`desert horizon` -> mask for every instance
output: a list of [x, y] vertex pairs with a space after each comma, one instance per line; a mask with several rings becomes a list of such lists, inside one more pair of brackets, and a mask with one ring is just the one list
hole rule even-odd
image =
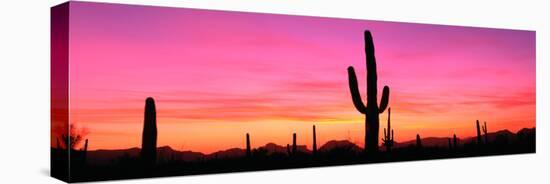
[[[234, 149], [239, 149], [246, 150], [245, 136], [243, 134], [242, 139], [242, 146], [231, 147], [210, 152], [202, 152], [195, 150], [186, 149], [182, 149], [177, 147], [173, 147], [169, 145], [158, 145], [157, 149], [166, 148], [168, 147], [173, 150], [182, 152], [187, 151], [196, 152], [208, 155], [218, 152], [223, 151]], [[435, 139], [441, 141], [436, 144], [430, 144], [431, 146], [440, 147], [446, 147], [447, 142], [444, 142], [449, 138], [453, 137], [452, 135], [445, 137], [438, 137], [432, 136], [422, 137], [422, 140], [427, 139]], [[362, 142], [354, 141], [347, 139], [334, 139], [332, 140], [328, 140], [324, 142], [319, 141], [318, 143], [321, 147], [326, 144], [333, 141], [339, 142], [343, 141], [351, 143], [355, 145], [359, 148], [364, 149]], [[86, 149], [91, 152], [96, 151], [112, 151], [134, 149], [140, 149], [141, 145], [137, 145], [133, 147], [107, 149], [103, 148], [97, 149]], [[401, 147], [412, 145], [415, 140], [414, 136], [413, 138], [406, 140], [395, 140], [395, 144], [397, 144]], [[265, 144], [259, 143], [251, 145], [253, 149], [265, 147], [267, 145], [273, 145], [284, 147], [287, 143], [282, 144], [278, 144], [274, 142], [266, 142]], [[514, 134], [521, 130], [528, 129], [536, 129], [536, 127], [527, 127], [516, 130], [518, 131], [513, 131], [506, 129], [498, 130], [493, 132], [489, 132], [489, 134], [493, 134], [499, 132], [510, 132]], [[474, 141], [476, 136], [475, 134], [471, 136], [459, 137], [457, 135], [457, 138], [463, 141], [468, 141], [468, 143]], [[312, 151], [312, 143], [301, 143], [297, 146], [304, 147], [307, 151]], [[83, 147], [82, 142], [74, 149], [82, 149]], [[385, 145], [379, 145], [379, 146], [382, 151]], [[52, 145], [52, 148], [57, 148], [57, 145]], [[292, 138], [291, 138], [289, 142], [292, 142]], [[61, 147], [65, 147], [62, 144]]]

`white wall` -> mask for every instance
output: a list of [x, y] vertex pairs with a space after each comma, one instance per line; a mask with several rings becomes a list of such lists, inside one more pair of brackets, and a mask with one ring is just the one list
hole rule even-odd
[[[549, 98], [542, 94], [550, 94], [548, 84], [542, 84], [544, 80], [549, 80], [548, 48], [550, 32], [548, 6], [544, 1], [537, 0], [511, 1], [490, 1], [462, 0], [455, 3], [438, 0], [363, 1], [359, 0], [351, 1], [335, 0], [331, 1], [263, 0], [250, 1], [240, 0], [198, 0], [194, 1], [158, 0], [101, 0], [101, 2], [110, 2], [230, 10], [351, 18], [472, 26], [537, 30], [537, 154], [425, 161], [319, 168], [224, 174], [153, 179], [128, 180], [120, 183], [265, 183], [270, 184], [307, 182], [324, 183], [373, 183], [377, 182], [408, 183], [541, 183], [548, 180], [549, 146], [548, 126]], [[48, 176], [49, 168], [49, 7], [61, 3], [61, 0], [37, 0], [35, 1], [2, 1], [0, 7], [0, 179], [0, 183], [63, 183]]]

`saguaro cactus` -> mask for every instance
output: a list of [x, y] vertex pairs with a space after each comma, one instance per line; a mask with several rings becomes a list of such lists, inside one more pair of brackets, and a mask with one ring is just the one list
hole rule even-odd
[[449, 149], [453, 149], [452, 143], [451, 142], [451, 138], [448, 138], [448, 145]]
[[348, 67], [349, 86], [354, 106], [361, 113], [365, 115], [365, 151], [370, 152], [368, 151], [376, 152], [378, 151], [379, 125], [379, 114], [384, 112], [387, 107], [389, 99], [389, 87], [384, 85], [380, 106], [378, 105], [377, 86], [377, 76], [376, 61], [374, 53], [374, 46], [371, 33], [367, 29], [364, 33], [367, 74], [367, 105], [365, 106], [363, 102], [358, 88], [357, 79], [354, 68], [351, 66]]
[[482, 130], [484, 134], [485, 144], [486, 144], [490, 143], [488, 141], [488, 135], [486, 122], [484, 120], [484, 125], [482, 126]]
[[144, 124], [142, 137], [141, 158], [146, 166], [153, 166], [156, 162], [157, 137], [156, 114], [156, 109], [154, 100], [152, 97], [148, 97], [146, 100], [144, 116]]
[[296, 133], [293, 133], [293, 142], [292, 149], [292, 153], [294, 156], [297, 152], [296, 137]]
[[416, 137], [416, 146], [417, 148], [421, 148], [422, 146], [421, 139], [419, 134], [417, 134]]
[[[388, 115], [387, 124], [387, 128], [388, 129], [384, 128], [384, 137], [382, 138], [383, 144], [386, 148], [386, 151], [391, 151], [391, 149], [394, 144], [394, 132], [392, 128], [391, 130], [391, 125], [390, 121], [391, 115], [391, 108], [388, 108]], [[391, 136], [390, 133], [390, 129], [391, 131]]]
[[477, 136], [477, 143], [479, 146], [482, 142], [480, 127], [479, 120], [476, 120]]
[[246, 156], [249, 157], [251, 156], [251, 149], [250, 142], [250, 138], [248, 133], [246, 133]]
[[316, 136], [316, 128], [314, 124], [313, 127], [313, 154], [316, 154], [317, 152]]

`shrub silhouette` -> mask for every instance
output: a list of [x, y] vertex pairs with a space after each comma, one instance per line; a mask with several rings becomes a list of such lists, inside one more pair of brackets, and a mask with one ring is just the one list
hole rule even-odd
[[77, 149], [78, 144], [80, 144], [86, 135], [89, 133], [87, 129], [85, 128], [78, 128], [77, 125], [76, 125], [72, 123], [72, 124], [69, 125], [69, 132], [68, 137], [65, 133], [61, 135], [62, 141], [63, 144], [66, 149], [75, 150]]
[[151, 167], [155, 165], [156, 161], [157, 137], [156, 114], [156, 109], [154, 100], [152, 97], [148, 97], [146, 100], [144, 116], [144, 122], [142, 138], [142, 145], [140, 155], [142, 160], [145, 167]]
[[389, 99], [389, 87], [384, 85], [380, 106], [378, 106], [377, 99], [378, 101], [377, 92], [377, 80], [376, 61], [374, 53], [374, 46], [372, 36], [369, 30], [365, 30], [364, 34], [367, 74], [367, 105], [365, 106], [363, 102], [358, 88], [357, 79], [354, 68], [351, 66], [348, 67], [349, 86], [354, 106], [360, 113], [365, 115], [365, 152], [378, 152], [379, 124], [379, 114], [384, 112], [387, 107]]
[[[386, 148], [386, 151], [391, 151], [391, 149], [394, 144], [394, 133], [393, 129], [391, 129], [390, 120], [391, 116], [391, 108], [388, 108], [388, 115], [387, 124], [387, 128], [388, 129], [384, 128], [384, 137], [382, 138], [383, 144]], [[389, 131], [391, 130], [391, 132]], [[391, 135], [389, 134], [391, 133]]]

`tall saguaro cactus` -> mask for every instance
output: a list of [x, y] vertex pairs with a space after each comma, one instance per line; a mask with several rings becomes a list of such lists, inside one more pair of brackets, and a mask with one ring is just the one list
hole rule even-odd
[[316, 136], [316, 128], [314, 124], [313, 127], [313, 154], [316, 154], [317, 152]]
[[[391, 108], [388, 108], [388, 115], [387, 124], [387, 128], [388, 129], [384, 128], [384, 137], [382, 138], [383, 144], [386, 148], [386, 151], [391, 151], [391, 149], [394, 144], [394, 132], [392, 128], [391, 130], [391, 125], [390, 121], [391, 117]], [[390, 129], [391, 131], [391, 136], [390, 133]]]
[[488, 141], [488, 135], [486, 122], [484, 120], [484, 125], [482, 126], [482, 130], [484, 134], [485, 144], [486, 144], [490, 143]]
[[246, 157], [250, 157], [251, 155], [251, 149], [250, 140], [249, 133], [246, 133]]
[[370, 152], [378, 152], [379, 125], [379, 114], [384, 112], [387, 107], [389, 99], [389, 87], [384, 85], [380, 106], [378, 105], [377, 86], [377, 76], [376, 61], [374, 53], [374, 46], [371, 33], [367, 29], [364, 34], [367, 74], [367, 105], [365, 106], [362, 100], [358, 87], [357, 79], [354, 68], [352, 66], [348, 67], [349, 86], [354, 106], [361, 113], [365, 115], [365, 151]]
[[148, 97], [146, 100], [144, 116], [144, 122], [142, 138], [141, 157], [142, 160], [146, 166], [153, 166], [156, 162], [157, 137], [156, 114], [156, 109], [154, 100], [152, 97]]

